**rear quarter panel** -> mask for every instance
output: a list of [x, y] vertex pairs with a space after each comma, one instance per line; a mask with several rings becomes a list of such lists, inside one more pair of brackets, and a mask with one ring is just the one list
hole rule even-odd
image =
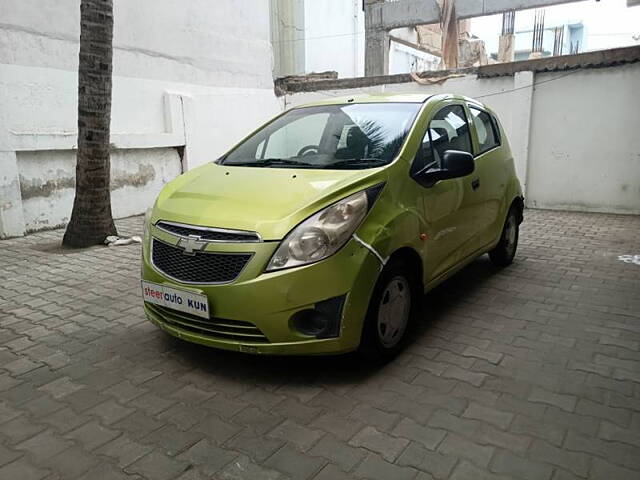
[[[499, 240], [508, 210], [516, 197], [522, 196], [521, 188], [516, 173], [514, 159], [506, 133], [499, 118], [494, 111], [485, 105], [470, 101], [467, 106], [475, 105], [490, 113], [497, 120], [501, 143], [499, 147], [490, 150], [475, 157], [476, 163], [476, 168], [481, 179], [481, 185], [485, 203], [482, 221], [486, 228], [482, 230], [482, 243], [494, 246]], [[473, 134], [474, 150], [479, 151], [475, 122], [471, 121], [471, 127]]]
[[506, 133], [498, 116], [491, 112], [498, 121], [502, 143], [502, 152], [504, 157], [503, 166], [503, 171], [507, 174], [506, 185], [504, 196], [504, 201], [499, 212], [499, 217], [501, 221], [499, 226], [501, 231], [503, 225], [508, 211], [512, 204], [516, 198], [523, 198], [523, 191], [516, 172], [514, 157]]

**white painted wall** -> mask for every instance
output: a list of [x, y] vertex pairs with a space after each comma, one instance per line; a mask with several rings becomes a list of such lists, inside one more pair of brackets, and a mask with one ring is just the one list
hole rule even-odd
[[[75, 192], [75, 155], [73, 151], [62, 150], [58, 151], [44, 151], [18, 152], [17, 157], [20, 168], [20, 182], [26, 231], [34, 231], [66, 225], [69, 219]], [[114, 217], [119, 218], [135, 215], [148, 208], [150, 202], [157, 196], [164, 184], [181, 173], [180, 157], [174, 148], [158, 148], [137, 150], [117, 150], [111, 155], [112, 173], [112, 210]]]
[[303, 93], [286, 96], [286, 105], [297, 105], [325, 99], [329, 96], [346, 96], [362, 94], [425, 92], [430, 93], [455, 93], [477, 98], [495, 110], [505, 129], [512, 149], [518, 175], [523, 185], [528, 206], [553, 209], [640, 214], [640, 97], [637, 92], [640, 81], [640, 63], [605, 68], [535, 74], [521, 71], [514, 76], [480, 79], [473, 75], [451, 79], [440, 85], [419, 85], [415, 83], [392, 84], [356, 89]]
[[[216, 158], [261, 123], [280, 111], [282, 105], [273, 92], [272, 52], [269, 34], [269, 5], [265, 0], [216, 0], [215, 4], [207, 0], [135, 0], [115, 0], [114, 77], [112, 116], [112, 140], [127, 150], [122, 158], [135, 165], [145, 162], [159, 171], [177, 174], [174, 167], [178, 147], [185, 146], [184, 168], [191, 168]], [[50, 225], [57, 225], [70, 214], [71, 205], [62, 191], [59, 203], [44, 198], [37, 208], [45, 208], [36, 216], [32, 214], [33, 199], [23, 205], [18, 180], [21, 174], [31, 175], [29, 161], [35, 157], [44, 166], [48, 160], [66, 163], [72, 170], [75, 160], [71, 149], [75, 146], [77, 98], [77, 74], [80, 0], [59, 0], [55, 2], [36, 0], [1, 0], [0, 5], [0, 236], [19, 235], [50, 218]], [[142, 197], [131, 191], [136, 209], [117, 208], [119, 194], [114, 193], [114, 213], [115, 217], [143, 212], [154, 199], [155, 185]], [[173, 93], [173, 108], [166, 110], [165, 99], [168, 93]], [[173, 148], [173, 153], [151, 149], [156, 147]], [[159, 165], [154, 154], [159, 154], [165, 166]], [[114, 169], [120, 154], [115, 153]]]
[[[640, 212], [640, 63], [611, 68], [583, 70], [569, 76], [539, 86], [533, 96], [529, 169], [528, 204], [533, 207], [623, 213]], [[545, 82], [557, 74], [544, 73], [537, 76], [537, 83]]]
[[[269, 3], [262, 0], [216, 0], [214, 4], [209, 0], [135, 0], [114, 0], [114, 75], [142, 78], [153, 78], [190, 84], [271, 88], [271, 51], [269, 35]], [[57, 0], [53, 2], [38, 0], [2, 0], [0, 7], [2, 49], [0, 49], [0, 63], [47, 67], [76, 71], [78, 57], [79, 13], [80, 0]]]
[[[390, 43], [389, 56], [389, 75], [405, 73], [429, 71], [438, 69], [441, 61], [440, 57], [432, 55], [392, 40]], [[415, 45], [419, 45], [419, 40], [417, 30], [412, 27], [404, 27], [390, 31], [390, 36], [405, 40]]]
[[352, 78], [364, 75], [364, 48], [365, 44], [364, 29], [364, 13], [362, 9], [362, 0], [305, 0], [305, 30], [304, 34], [305, 48], [305, 67], [306, 73], [319, 72], [330, 70], [337, 71], [339, 78]]
[[396, 42], [391, 41], [389, 53], [389, 73], [390, 75], [414, 72], [421, 72], [425, 71], [438, 70], [441, 62], [441, 58], [435, 56]]

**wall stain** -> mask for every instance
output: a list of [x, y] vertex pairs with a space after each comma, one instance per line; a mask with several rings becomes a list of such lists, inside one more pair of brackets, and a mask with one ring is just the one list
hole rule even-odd
[[137, 172], [131, 173], [120, 170], [116, 170], [112, 171], [111, 186], [112, 191], [129, 186], [134, 187], [142, 187], [155, 179], [156, 173], [154, 167], [149, 164], [139, 164], [138, 167]]
[[[48, 197], [52, 195], [56, 192], [65, 189], [75, 189], [75, 176], [61, 176], [59, 170], [57, 178], [48, 180], [43, 183], [42, 179], [36, 178], [29, 179], [21, 175], [19, 176], [20, 182], [21, 196], [23, 200], [39, 197]], [[131, 187], [138, 188], [144, 186], [156, 178], [156, 172], [153, 166], [149, 164], [137, 165], [137, 171], [132, 173], [122, 170], [113, 170], [111, 174], [111, 191], [126, 187]]]
[[38, 197], [48, 197], [57, 191], [68, 188], [75, 188], [75, 177], [61, 177], [49, 180], [43, 183], [41, 179], [28, 179], [21, 175], [19, 175], [22, 200]]

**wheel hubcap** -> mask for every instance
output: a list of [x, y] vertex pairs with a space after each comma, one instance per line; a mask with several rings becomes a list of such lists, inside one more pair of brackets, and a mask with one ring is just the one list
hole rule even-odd
[[395, 276], [387, 285], [382, 295], [378, 310], [378, 319], [377, 323], [379, 339], [384, 347], [390, 348], [396, 345], [402, 337], [407, 325], [409, 317], [411, 304], [411, 295], [408, 281], [403, 276]]
[[517, 237], [517, 227], [515, 217], [512, 215], [510, 215], [505, 227], [505, 231], [506, 249], [508, 254], [511, 255], [513, 254], [515, 249]]

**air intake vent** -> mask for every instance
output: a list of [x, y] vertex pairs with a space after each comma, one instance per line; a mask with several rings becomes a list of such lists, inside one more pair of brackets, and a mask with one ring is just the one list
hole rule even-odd
[[269, 343], [269, 341], [259, 328], [248, 322], [214, 318], [209, 319], [205, 319], [152, 304], [146, 303], [146, 307], [161, 321], [174, 327], [183, 330], [216, 339], [238, 341], [245, 343]]

